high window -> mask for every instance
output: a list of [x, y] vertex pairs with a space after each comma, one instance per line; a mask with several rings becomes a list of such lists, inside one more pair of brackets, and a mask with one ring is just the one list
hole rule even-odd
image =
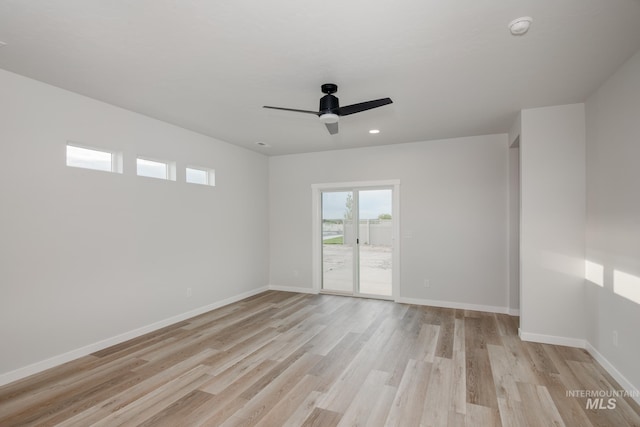
[[118, 173], [122, 173], [122, 156], [120, 152], [116, 152], [68, 143], [66, 147], [66, 162], [67, 166], [89, 169]]
[[196, 184], [215, 186], [215, 170], [206, 168], [190, 166], [186, 168], [186, 182]]
[[175, 163], [173, 162], [163, 161], [154, 159], [150, 159], [138, 157], [136, 160], [137, 174], [139, 176], [175, 181]]

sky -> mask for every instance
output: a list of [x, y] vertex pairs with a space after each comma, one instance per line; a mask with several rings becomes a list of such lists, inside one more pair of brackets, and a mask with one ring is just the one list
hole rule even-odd
[[[360, 214], [360, 219], [377, 219], [380, 214], [392, 214], [392, 189], [387, 189], [383, 190], [359, 190]], [[351, 192], [322, 192], [323, 199], [322, 203], [323, 219], [344, 219], [346, 208], [346, 203], [347, 195]]]

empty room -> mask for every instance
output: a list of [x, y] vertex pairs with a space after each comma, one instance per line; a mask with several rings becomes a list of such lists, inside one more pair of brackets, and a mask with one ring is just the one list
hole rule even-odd
[[324, 1], [1, 0], [0, 13], [0, 426], [581, 426], [640, 426], [640, 44], [640, 0]]

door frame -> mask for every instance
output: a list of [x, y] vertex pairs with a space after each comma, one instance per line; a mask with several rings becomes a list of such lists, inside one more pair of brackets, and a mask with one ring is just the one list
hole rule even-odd
[[[392, 291], [392, 297], [380, 296], [379, 299], [390, 299], [397, 301], [400, 295], [400, 180], [382, 180], [378, 181], [365, 181], [347, 182], [312, 184], [312, 225], [311, 229], [312, 237], [312, 288], [314, 293], [320, 293], [322, 289], [322, 209], [321, 197], [323, 191], [346, 191], [369, 190], [383, 187], [392, 188]], [[375, 298], [375, 296], [365, 294], [365, 296], [355, 292], [353, 296], [363, 296], [369, 298]]]

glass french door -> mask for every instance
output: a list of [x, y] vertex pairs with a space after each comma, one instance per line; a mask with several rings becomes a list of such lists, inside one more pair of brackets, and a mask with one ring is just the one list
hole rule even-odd
[[322, 193], [322, 289], [329, 292], [350, 294], [354, 292], [355, 269], [354, 260], [354, 249], [356, 241], [354, 233], [353, 210], [354, 191], [327, 191]]
[[322, 276], [321, 283], [322, 292], [390, 298], [392, 294], [393, 224], [392, 220], [393, 192], [392, 188], [361, 189], [321, 191]]

